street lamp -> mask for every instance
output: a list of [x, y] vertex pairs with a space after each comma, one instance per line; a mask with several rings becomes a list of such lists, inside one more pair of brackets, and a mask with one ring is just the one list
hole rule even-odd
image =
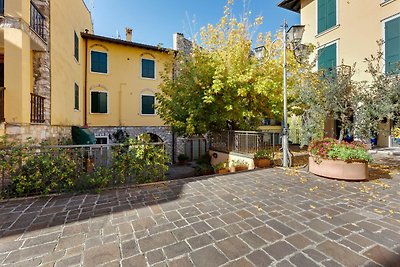
[[[300, 64], [300, 60], [298, 59], [305, 50], [305, 46], [301, 44], [301, 40], [304, 32], [304, 25], [294, 25], [287, 30], [288, 26], [285, 18], [283, 26], [283, 51], [284, 55], [283, 72], [283, 86], [284, 108], [284, 114], [282, 132], [282, 139], [283, 161], [283, 167], [288, 167], [288, 156], [289, 152], [288, 131], [287, 106], [287, 55], [286, 55], [288, 44], [290, 45], [296, 59]], [[255, 48], [255, 56], [258, 58], [262, 58], [266, 49], [264, 45], [259, 47]], [[301, 52], [296, 54], [296, 51], [300, 51]]]

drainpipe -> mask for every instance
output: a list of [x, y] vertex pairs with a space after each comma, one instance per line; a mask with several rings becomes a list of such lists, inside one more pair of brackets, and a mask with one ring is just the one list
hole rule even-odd
[[[84, 127], [88, 128], [87, 119], [87, 75], [88, 69], [87, 71], [88, 61], [88, 50], [87, 52], [88, 45], [88, 41], [86, 37], [85, 40], [85, 69], [84, 86]], [[85, 29], [85, 32], [88, 33], [88, 31], [89, 30]]]

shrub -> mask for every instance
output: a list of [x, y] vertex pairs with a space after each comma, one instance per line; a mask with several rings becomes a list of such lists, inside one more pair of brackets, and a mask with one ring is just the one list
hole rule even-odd
[[213, 165], [214, 172], [215, 171], [221, 170], [223, 169], [227, 169], [228, 167], [228, 163], [226, 162], [221, 162], [215, 165]]
[[231, 165], [233, 166], [231, 167], [246, 166], [248, 167], [249, 165], [248, 163], [242, 160], [233, 160]]
[[370, 154], [369, 154], [365, 145], [359, 142], [352, 142], [350, 143], [336, 140], [331, 138], [326, 138], [321, 140], [317, 140], [310, 143], [308, 150], [310, 154], [314, 157], [318, 158], [333, 159], [342, 160], [348, 162], [354, 161], [363, 162], [369, 162], [373, 160]]
[[271, 150], [264, 149], [266, 150], [261, 150], [255, 153], [254, 155], [254, 159], [268, 159], [272, 160], [273, 158], [273, 154]]

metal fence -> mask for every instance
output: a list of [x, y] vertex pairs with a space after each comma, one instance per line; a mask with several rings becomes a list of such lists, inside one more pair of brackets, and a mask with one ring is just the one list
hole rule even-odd
[[[89, 174], [95, 174], [97, 169], [106, 168], [110, 169], [112, 174], [115, 178], [110, 185], [133, 184], [137, 182], [133, 176], [129, 177], [118, 177], [119, 173], [113, 173], [112, 169], [116, 153], [124, 153], [132, 149], [132, 145], [110, 144], [108, 145], [72, 145], [50, 146], [40, 146], [24, 147], [21, 149], [14, 147], [2, 147], [0, 153], [0, 177], [1, 179], [0, 190], [2, 197], [9, 197], [8, 188], [12, 179], [21, 173], [28, 166], [38, 168], [37, 172], [41, 172], [40, 167], [43, 164], [47, 164], [47, 170], [53, 168], [48, 166], [51, 157], [56, 162], [62, 157], [64, 162], [70, 162], [72, 167], [69, 171], [77, 182], [81, 184], [86, 182], [82, 180], [87, 178]], [[50, 177], [45, 177], [45, 172], [37, 176], [50, 181], [55, 183], [59, 182]], [[146, 145], [157, 146], [165, 150], [165, 143], [147, 143]], [[34, 161], [37, 157], [42, 157], [42, 163], [35, 165], [26, 163]], [[58, 171], [62, 172], [63, 165], [58, 165], [55, 163], [55, 169], [60, 168]], [[31, 195], [39, 194], [34, 192]], [[140, 144], [135, 146], [141, 146]]]
[[191, 138], [187, 138], [185, 139], [184, 148], [184, 153], [189, 159], [189, 161], [194, 161], [200, 159], [203, 155], [207, 153], [208, 149], [207, 139], [200, 137], [193, 137]]
[[275, 150], [275, 145], [280, 144], [280, 133], [269, 132], [249, 131], [228, 131], [226, 132], [216, 133], [212, 134], [211, 139], [211, 149], [223, 152], [235, 152], [249, 154], [253, 154], [261, 150], [270, 149]]

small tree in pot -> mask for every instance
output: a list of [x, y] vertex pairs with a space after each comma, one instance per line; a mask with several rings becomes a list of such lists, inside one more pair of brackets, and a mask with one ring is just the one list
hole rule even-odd
[[273, 161], [273, 154], [271, 150], [261, 150], [254, 154], [254, 163], [256, 167], [261, 168], [266, 168], [271, 166]]

